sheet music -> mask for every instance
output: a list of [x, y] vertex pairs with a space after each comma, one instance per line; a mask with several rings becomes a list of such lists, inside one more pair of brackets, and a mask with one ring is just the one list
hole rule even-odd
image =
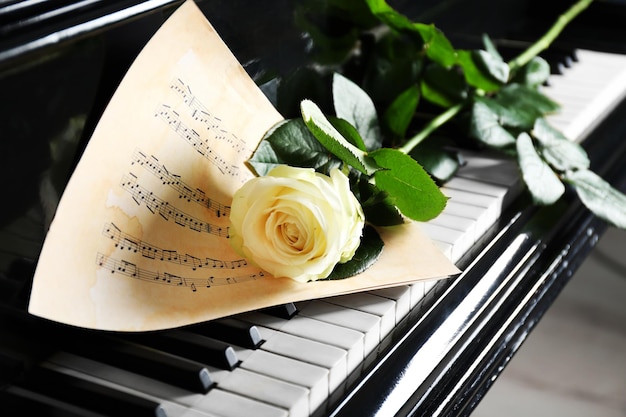
[[46, 239], [34, 279], [29, 311], [36, 315], [77, 326], [107, 330], [140, 331], [175, 327], [287, 302], [452, 275], [459, 272], [421, 233], [418, 225], [412, 223], [380, 231], [386, 246], [380, 260], [364, 274], [344, 280], [303, 284], [291, 280], [272, 277], [236, 254], [228, 244], [230, 203], [233, 193], [252, 176], [245, 164], [265, 132], [282, 119], [227, 48], [193, 1], [187, 1], [172, 15], [141, 52], [123, 80], [104, 113], [64, 193]]

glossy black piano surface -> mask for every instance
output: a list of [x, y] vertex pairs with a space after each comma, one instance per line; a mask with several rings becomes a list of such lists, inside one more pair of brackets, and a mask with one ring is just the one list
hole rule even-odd
[[[0, 1], [0, 167], [5, 191], [0, 218], [0, 394], [25, 381], [57, 381], [35, 366], [55, 352], [88, 349], [94, 354], [96, 345], [104, 343], [99, 334], [39, 320], [26, 314], [32, 276], [47, 227], [69, 175], [116, 86], [139, 51], [180, 0]], [[523, 193], [458, 264], [466, 271], [457, 279], [440, 282], [326, 402], [313, 415], [361, 416], [372, 415], [469, 415], [603, 232], [606, 225], [591, 215], [572, 194], [548, 208], [536, 208]], [[198, 0], [197, 3], [254, 80], [261, 84], [293, 73], [314, 61], [310, 39], [297, 24], [296, 16], [305, 16], [330, 32], [346, 17], [323, 0], [259, 2], [252, 1]], [[493, 38], [520, 41], [533, 40], [569, 2], [551, 2], [525, 1], [504, 2], [484, 0], [440, 2], [427, 0], [390, 2], [410, 16], [437, 24], [457, 45], [472, 44], [486, 31]], [[559, 47], [596, 49], [626, 54], [626, 31], [621, 23], [626, 16], [626, 2], [604, 1], [592, 5], [559, 39]], [[626, 103], [607, 110], [609, 114], [584, 142], [592, 161], [592, 167], [613, 185], [625, 190], [626, 174], [621, 163], [626, 154]], [[155, 414], [155, 404], [118, 399], [100, 411], [123, 415]], [[182, 368], [197, 373], [191, 364], [156, 353], [163, 368], [152, 372], [170, 372], [175, 379]], [[42, 412], [44, 408], [30, 408], [12, 396], [0, 396], [1, 413]], [[114, 365], [136, 370], [142, 361], [129, 354], [127, 362]], [[67, 386], [55, 389], [51, 395], [62, 397], [73, 385], [68, 380]], [[117, 407], [137, 407], [138, 414], [118, 414]], [[78, 387], [86, 399], [99, 397], [87, 387]], [[201, 389], [210, 389], [207, 379]], [[127, 342], [142, 342], [130, 337]]]

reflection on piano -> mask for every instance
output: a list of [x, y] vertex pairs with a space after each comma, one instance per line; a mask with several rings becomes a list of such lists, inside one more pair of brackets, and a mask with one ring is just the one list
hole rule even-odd
[[[423, 228], [465, 272], [458, 278], [281, 306], [180, 329], [144, 334], [117, 334], [76, 329], [28, 316], [25, 311], [35, 262], [56, 202], [85, 142], [124, 71], [164, 18], [180, 0], [16, 1], [0, 3], [0, 61], [2, 148], [0, 158], [5, 196], [0, 223], [0, 396], [3, 415], [132, 416], [266, 416], [469, 415], [607, 226], [587, 212], [574, 196], [568, 195], [552, 207], [532, 207], [520, 184], [516, 166], [500, 156], [477, 152], [463, 152], [467, 163], [443, 189], [452, 199], [444, 214]], [[552, 122], [588, 149], [593, 169], [618, 188], [625, 189], [626, 177], [619, 162], [626, 154], [626, 103], [626, 59], [619, 17], [624, 17], [626, 6], [618, 0], [595, 3], [561, 38], [558, 52], [546, 51], [554, 73], [545, 91], [564, 106]], [[252, 1], [197, 1], [249, 73], [259, 81], [271, 73], [285, 74], [306, 63], [306, 40], [293, 25], [292, 2], [261, 6]], [[403, 5], [412, 16], [425, 15], [453, 39], [470, 39], [486, 31], [493, 37], [523, 42], [533, 38], [553, 16], [534, 2], [464, 1], [447, 10], [433, 9], [434, 0]], [[588, 27], [595, 27], [599, 36], [590, 39]], [[554, 5], [555, 13], [566, 8]]]

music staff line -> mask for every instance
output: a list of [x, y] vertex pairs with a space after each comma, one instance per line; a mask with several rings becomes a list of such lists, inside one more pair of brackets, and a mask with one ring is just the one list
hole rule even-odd
[[210, 113], [197, 97], [193, 94], [189, 85], [179, 78], [175, 78], [170, 84], [170, 88], [178, 94], [183, 100], [183, 101], [192, 111], [191, 117], [195, 120], [206, 126], [207, 130], [213, 131], [216, 139], [228, 142], [236, 151], [240, 153], [247, 150], [245, 142], [229, 131], [225, 130], [222, 126], [222, 120], [218, 117]]
[[180, 254], [175, 250], [163, 249], [148, 243], [136, 237], [124, 232], [113, 223], [105, 223], [102, 233], [113, 242], [114, 246], [121, 250], [127, 250], [134, 253], [138, 253], [145, 258], [167, 262], [189, 267], [193, 270], [202, 269], [238, 269], [249, 265], [245, 259], [232, 260], [228, 261], [207, 257], [203, 258], [189, 254]]
[[161, 104], [155, 113], [155, 117], [159, 117], [162, 120], [180, 137], [191, 145], [197, 152], [214, 165], [215, 165], [222, 174], [229, 175], [236, 178], [240, 174], [238, 165], [230, 164], [213, 150], [208, 139], [203, 139], [199, 133], [182, 122], [180, 114], [167, 104]]
[[134, 263], [121, 259], [116, 259], [98, 252], [96, 258], [96, 262], [98, 266], [110, 271], [113, 274], [119, 274], [143, 281], [160, 284], [182, 287], [189, 287], [194, 293], [200, 288], [210, 288], [216, 286], [229, 285], [251, 281], [263, 278], [266, 275], [261, 271], [254, 274], [250, 274], [220, 278], [211, 276], [207, 278], [198, 278], [184, 277], [166, 272], [153, 271], [139, 267]]
[[187, 227], [193, 231], [210, 234], [225, 238], [229, 238], [229, 227], [225, 226], [218, 226], [198, 219], [180, 210], [158, 197], [152, 192], [137, 184], [137, 177], [131, 173], [128, 175], [124, 175], [120, 184], [123, 189], [131, 194], [134, 201], [139, 205], [143, 203], [150, 212], [154, 214], [158, 214], [167, 221], [173, 219], [175, 223], [183, 227]]
[[230, 206], [225, 205], [207, 197], [205, 192], [201, 189], [192, 187], [181, 180], [181, 176], [170, 172], [153, 154], [149, 157], [138, 149], [133, 152], [133, 158], [131, 164], [137, 164], [142, 167], [162, 181], [163, 185], [168, 185], [176, 190], [179, 194], [179, 198], [187, 200], [189, 202], [194, 202], [208, 208], [215, 213], [218, 218], [223, 216], [228, 217], [230, 214]]

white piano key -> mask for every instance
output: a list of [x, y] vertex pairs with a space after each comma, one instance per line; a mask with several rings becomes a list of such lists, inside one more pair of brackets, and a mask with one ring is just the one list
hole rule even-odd
[[473, 236], [466, 234], [463, 232], [428, 222], [421, 225], [423, 230], [428, 237], [436, 241], [446, 243], [452, 246], [450, 258], [452, 262], [458, 261], [465, 252], [471, 247], [474, 242]]
[[380, 317], [371, 314], [318, 300], [314, 300], [299, 303], [295, 303], [299, 311], [299, 315], [308, 317], [357, 331], [364, 335], [364, 355], [368, 354], [375, 349], [380, 341]]
[[213, 414], [206, 413], [195, 409], [187, 409], [182, 411], [182, 413], [178, 416], [170, 415], [168, 411], [168, 417], [220, 417]]
[[566, 71], [562, 76], [555, 76], [550, 78], [548, 86], [541, 89], [544, 93], [562, 106], [561, 110], [553, 115], [549, 115], [547, 119], [551, 124], [560, 129], [565, 136], [574, 141], [581, 142], [587, 135], [604, 117], [608, 113], [607, 109], [614, 107], [626, 94], [626, 56], [622, 54], [614, 54], [580, 49], [577, 53], [579, 62]]
[[[505, 186], [493, 183], [460, 177], [454, 177], [445, 184], [446, 189], [455, 189], [473, 193], [479, 196], [489, 196], [497, 198], [499, 209], [498, 216], [501, 214], [502, 210], [511, 200], [514, 195], [510, 195], [511, 191], [510, 187]], [[490, 176], [496, 176], [496, 172], [492, 172]]]
[[448, 188], [444, 186], [441, 190], [443, 194], [450, 198], [448, 204], [455, 202], [466, 205], [479, 207], [485, 210], [484, 217], [484, 221], [490, 225], [496, 222], [500, 215], [502, 209], [500, 200], [496, 197], [480, 194], [478, 194], [462, 190]]
[[[239, 367], [281, 381], [287, 382], [307, 388], [309, 392], [309, 403], [311, 410], [315, 410], [329, 396], [329, 370], [327, 369], [260, 349], [252, 349], [235, 345], [231, 345], [241, 362]], [[231, 371], [211, 367], [207, 365], [213, 380], [217, 383], [222, 384], [230, 377]]]
[[329, 370], [324, 368], [301, 361], [279, 355], [261, 349], [257, 349], [250, 354], [241, 364], [241, 368], [246, 369], [281, 380], [305, 387], [309, 390], [309, 405], [310, 413], [312, 413], [328, 398], [329, 392]]
[[335, 391], [347, 377], [347, 351], [333, 346], [284, 333], [262, 326], [257, 326], [265, 341], [260, 348], [266, 351], [311, 364], [316, 365], [328, 370], [328, 382], [329, 394]]
[[[232, 370], [225, 370], [209, 366], [207, 367], [216, 383], [218, 389], [234, 393], [282, 408], [287, 409], [290, 416], [306, 416], [310, 410], [310, 392], [306, 387], [267, 375], [245, 367], [242, 365]], [[196, 407], [205, 411], [212, 411], [211, 403], [204, 401], [199, 405], [195, 403]], [[327, 373], [323, 376], [328, 378]]]
[[395, 302], [386, 298], [366, 293], [356, 293], [332, 297], [325, 299], [326, 301], [346, 307], [356, 309], [379, 316], [381, 319], [381, 337], [384, 337], [392, 331], [395, 325]]
[[347, 360], [348, 372], [351, 372], [359, 366], [363, 360], [364, 354], [364, 334], [350, 329], [302, 316], [298, 315], [288, 320], [282, 319], [256, 312], [242, 314], [244, 319], [255, 324], [271, 328], [286, 333], [305, 338], [309, 340], [323, 343], [343, 349], [348, 353]]
[[396, 323], [397, 323], [409, 314], [411, 307], [411, 287], [407, 285], [398, 286], [378, 289], [369, 292], [372, 294], [391, 299], [396, 302]]
[[[239, 368], [254, 372], [276, 380], [293, 384], [306, 388], [308, 392], [308, 404], [311, 409], [316, 409], [329, 396], [330, 370], [334, 371], [333, 377], [338, 385], [345, 376], [346, 370], [346, 353], [341, 350], [337, 356], [337, 350], [321, 349], [322, 354], [328, 354], [327, 359], [336, 359], [340, 365], [337, 369], [336, 363], [324, 362], [330, 367], [317, 366], [303, 361], [303, 357], [296, 359], [261, 349], [265, 347], [272, 349], [272, 343], [266, 342], [271, 338], [280, 338], [276, 332], [267, 328], [257, 327], [265, 342], [260, 349], [251, 349], [235, 345], [231, 345], [241, 362], [238, 368], [231, 371], [217, 368], [206, 365], [214, 382], [223, 388], [232, 384], [230, 380]], [[306, 355], [314, 349], [320, 349], [320, 345], [316, 341], [313, 345], [307, 340], [300, 338], [296, 340], [291, 338], [288, 342], [303, 348], [301, 354]], [[306, 356], [307, 361], [311, 356]], [[243, 395], [245, 393], [236, 391]]]
[[410, 285], [411, 289], [410, 297], [411, 309], [415, 308], [416, 305], [423, 299], [425, 294], [424, 289], [424, 281], [420, 281], [414, 283]]
[[446, 183], [446, 187], [449, 188], [473, 192], [479, 194], [483, 194], [499, 198], [502, 201], [508, 192], [508, 188], [500, 185], [488, 183], [461, 177], [455, 177]]
[[[219, 388], [276, 405], [290, 408], [302, 408], [301, 401], [305, 401], [307, 410], [315, 410], [329, 396], [329, 371], [321, 367], [259, 349], [255, 350], [237, 346], [232, 346], [243, 359], [239, 367], [231, 371], [207, 366], [214, 380]], [[278, 402], [270, 396], [263, 398], [263, 394], [254, 388], [262, 377], [268, 380], [261, 385], [265, 387], [273, 387], [269, 392], [279, 392], [284, 391], [291, 394], [293, 398], [284, 398], [294, 403], [290, 407]], [[242, 378], [242, 370], [256, 374], [249, 377], [251, 381], [257, 381], [251, 386], [244, 384], [240, 384], [236, 381]], [[297, 411], [291, 410], [289, 415], [293, 415]], [[292, 385], [300, 388], [296, 389], [289, 387]], [[297, 391], [304, 388], [305, 392]]]
[[209, 409], [217, 415], [221, 417], [247, 417], [251, 416], [260, 417], [288, 417], [288, 411], [283, 409], [232, 393], [218, 389], [213, 389], [203, 398], [196, 405], [199, 410]]
[[[52, 363], [90, 375], [114, 384], [118, 388], [126, 390], [140, 389], [142, 396], [147, 396], [161, 402], [168, 413], [177, 415], [182, 414], [183, 407], [191, 407], [214, 416], [216, 410], [212, 403], [203, 399], [203, 395], [184, 390], [155, 380], [95, 361], [66, 353], [57, 353], [50, 359]], [[307, 417], [311, 410], [309, 390], [305, 387], [240, 368], [229, 371], [207, 366], [218, 385], [219, 389], [231, 392], [288, 410], [290, 417], [296, 416]], [[316, 398], [316, 407], [321, 403]], [[179, 408], [170, 402], [178, 404]], [[323, 385], [326, 390], [328, 385]], [[266, 356], [266, 360], [271, 359]]]
[[219, 389], [239, 394], [245, 397], [253, 399], [279, 407], [287, 410], [290, 417], [307, 417], [310, 411], [309, 402], [309, 393], [306, 388], [286, 382], [278, 380], [240, 368], [238, 368], [230, 373], [229, 377], [218, 384]]
[[435, 286], [439, 281], [437, 280], [427, 280], [423, 283], [425, 284], [424, 287], [425, 294], [428, 294]]
[[469, 240], [473, 243], [478, 239], [477, 228], [477, 222], [472, 219], [454, 215], [443, 212], [427, 223], [441, 226], [458, 231], [469, 237]]
[[449, 200], [442, 214], [446, 214], [466, 218], [474, 222], [475, 231], [479, 237], [494, 223], [490, 223], [489, 214], [487, 208], [461, 203], [455, 200]]

